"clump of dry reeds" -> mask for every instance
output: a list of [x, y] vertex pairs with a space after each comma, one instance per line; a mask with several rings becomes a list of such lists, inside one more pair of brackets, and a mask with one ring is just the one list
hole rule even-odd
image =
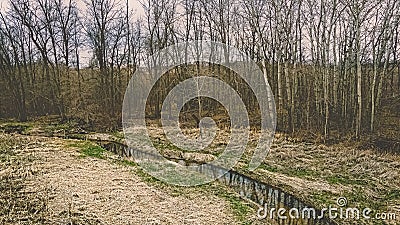
[[46, 196], [38, 195], [28, 192], [24, 190], [24, 181], [31, 173], [29, 167], [30, 159], [16, 153], [19, 146], [25, 144], [12, 136], [1, 135], [0, 140], [0, 224], [41, 224], [45, 223], [46, 205]]

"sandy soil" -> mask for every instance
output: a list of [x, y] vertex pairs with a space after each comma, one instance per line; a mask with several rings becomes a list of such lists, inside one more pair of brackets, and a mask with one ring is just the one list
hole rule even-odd
[[46, 196], [48, 214], [46, 220], [50, 224], [235, 224], [235, 218], [228, 204], [225, 200], [210, 193], [209, 195], [195, 189], [190, 194], [184, 195], [175, 194], [167, 188], [158, 188], [150, 183], [142, 181], [142, 178], [133, 172], [134, 168], [114, 163], [109, 160], [100, 159], [89, 157], [83, 157], [76, 147], [67, 147], [64, 140], [54, 138], [32, 137], [18, 137], [26, 140], [26, 144], [19, 149], [20, 154], [29, 154], [34, 159], [29, 169], [32, 175], [25, 181], [26, 185], [24, 191]]

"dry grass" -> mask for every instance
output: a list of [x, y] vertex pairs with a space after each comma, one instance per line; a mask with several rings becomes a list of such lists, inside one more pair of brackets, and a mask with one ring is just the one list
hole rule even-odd
[[83, 142], [69, 142], [55, 138], [51, 138], [1, 135], [0, 140], [7, 143], [5, 149], [13, 149], [13, 153], [7, 152], [8, 162], [1, 161], [1, 188], [7, 190], [1, 192], [0, 223], [5, 224], [166, 224], [236, 224], [238, 218], [231, 204], [236, 202], [218, 196], [226, 194], [224, 190], [214, 185], [189, 189], [164, 185], [150, 177], [139, 176], [140, 172], [136, 166], [127, 166], [117, 162], [107, 153], [104, 159], [89, 157], [82, 157], [80, 145]]
[[[372, 209], [376, 212], [387, 212], [396, 213], [397, 217], [395, 221], [362, 221], [358, 221], [357, 224], [400, 224], [400, 156], [395, 154], [388, 153], [384, 153], [371, 149], [357, 149], [355, 143], [337, 144], [330, 146], [299, 142], [293, 139], [278, 134], [269, 154], [262, 165], [256, 170], [254, 175], [260, 179], [277, 186], [282, 187], [287, 190], [320, 207], [336, 206], [336, 201], [338, 197], [347, 197], [349, 207], [357, 207], [361, 209], [368, 207]], [[341, 223], [351, 223], [351, 221], [341, 221]]]
[[[387, 212], [396, 213], [397, 221], [385, 221], [391, 224], [400, 223], [400, 158], [399, 154], [387, 153], [372, 149], [357, 149], [357, 142], [341, 143], [328, 146], [322, 144], [306, 143], [282, 134], [277, 134], [265, 161], [254, 173], [250, 173], [245, 169], [251, 156], [251, 148], [248, 148], [240, 163], [236, 167], [236, 169], [265, 182], [282, 188], [290, 193], [299, 196], [306, 201], [320, 207], [336, 206], [337, 197], [347, 197], [349, 206], [362, 208], [369, 207], [378, 212]], [[203, 154], [213, 154], [217, 156], [227, 144], [229, 133], [225, 131], [220, 132], [210, 147]], [[153, 139], [160, 146], [170, 150], [180, 151], [166, 143], [161, 128], [152, 125], [148, 130]], [[249, 145], [254, 147], [257, 135], [252, 132]], [[198, 132], [191, 130], [182, 131], [193, 138]], [[380, 224], [372, 221], [361, 221], [358, 223], [373, 224]]]
[[[161, 218], [160, 223], [235, 223], [231, 206], [216, 196], [220, 196], [221, 188], [214, 188], [211, 196], [209, 187], [190, 189], [174, 188], [155, 182], [151, 178], [141, 175], [137, 167], [126, 167], [108, 162], [109, 155], [103, 160], [88, 157], [82, 158], [76, 148], [65, 148], [65, 140], [34, 138], [34, 140], [23, 140], [26, 146], [25, 154], [47, 160], [47, 161], [36, 160], [38, 168], [29, 166], [42, 173], [29, 181], [36, 196], [42, 196], [42, 202], [49, 200], [47, 205], [50, 211], [42, 213], [44, 218], [51, 218], [51, 223], [71, 222], [79, 224], [128, 224], [121, 221], [125, 220], [133, 224], [155, 222], [147, 215], [155, 215], [155, 218]], [[368, 207], [380, 212], [395, 212], [398, 220], [387, 222], [391, 224], [400, 223], [400, 156], [371, 149], [357, 149], [355, 143], [342, 143], [329, 146], [303, 142], [278, 133], [269, 154], [262, 165], [253, 173], [246, 172], [245, 167], [252, 150], [248, 151], [236, 169], [253, 177], [284, 189], [319, 207], [335, 206], [337, 197], [346, 197], [350, 207]], [[153, 141], [165, 154], [180, 150], [167, 142], [160, 127], [152, 125], [148, 130]], [[228, 132], [220, 130], [216, 139], [206, 151], [198, 154], [218, 156], [225, 146], [229, 136]], [[199, 134], [197, 129], [184, 130], [184, 133], [194, 137]], [[113, 139], [112, 135], [98, 134], [92, 137], [99, 137], [103, 139]], [[249, 146], [254, 146], [257, 135], [252, 132]], [[359, 221], [358, 224], [386, 224], [368, 221]], [[221, 205], [215, 205], [215, 201], [220, 202]], [[132, 194], [137, 197], [126, 195], [128, 193]], [[253, 221], [247, 218], [244, 221]], [[221, 207], [226, 211], [221, 211]]]
[[25, 189], [26, 185], [25, 182], [38, 172], [31, 168], [35, 157], [29, 154], [23, 155], [19, 155], [19, 149], [30, 144], [25, 140], [20, 140], [8, 135], [4, 136], [0, 137], [0, 224], [42, 224], [46, 222], [47, 208], [47, 196], [39, 193], [31, 193]]

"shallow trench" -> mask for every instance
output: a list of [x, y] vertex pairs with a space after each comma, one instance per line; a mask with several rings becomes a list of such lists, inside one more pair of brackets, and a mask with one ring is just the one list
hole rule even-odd
[[[248, 176], [232, 170], [226, 171], [226, 169], [215, 166], [211, 164], [207, 164], [206, 166], [202, 166], [198, 172], [213, 176], [221, 183], [232, 188], [244, 198], [249, 200], [261, 206], [266, 206], [267, 212], [274, 208], [276, 209], [273, 220], [274, 223], [285, 225], [299, 225], [303, 224], [324, 225], [328, 225], [339, 224], [336, 222], [326, 217], [326, 213], [323, 218], [318, 218], [322, 211], [315, 207], [301, 200], [297, 197], [284, 191], [284, 190], [256, 180]], [[122, 143], [113, 141], [93, 140], [105, 149], [123, 157], [143, 158], [144, 156], [150, 158], [158, 158], [160, 155], [154, 155], [147, 152], [131, 148]], [[287, 213], [291, 209], [296, 209], [299, 213], [299, 218], [293, 218], [287, 215], [287, 219], [278, 219], [276, 211], [280, 208], [285, 208]], [[315, 216], [308, 216], [309, 214], [305, 213], [305, 216], [302, 215], [303, 209], [311, 209], [309, 208], [315, 209]], [[264, 220], [266, 223], [271, 222], [270, 214]], [[196, 162], [190, 162], [190, 165], [196, 165]], [[262, 215], [263, 211], [259, 213]], [[180, 160], [179, 163], [183, 163]], [[292, 215], [296, 215], [294, 212]]]
[[[248, 176], [232, 170], [227, 171], [226, 169], [210, 164], [203, 164], [198, 172], [213, 176], [214, 176], [217, 181], [231, 188], [241, 195], [244, 198], [260, 206], [266, 207], [268, 213], [271, 208], [276, 208], [272, 221], [269, 213], [265, 219], [261, 220], [269, 224], [272, 223], [282, 225], [301, 225], [305, 224], [309, 225], [335, 225], [340, 223], [326, 217], [326, 213], [320, 219], [321, 210], [312, 205], [305, 202], [294, 195], [286, 192], [280, 188], [259, 181]], [[125, 144], [111, 140], [103, 140], [98, 138], [91, 138], [73, 135], [69, 135], [57, 136], [66, 139], [70, 139], [87, 140], [95, 142], [107, 150], [123, 157], [131, 158], [142, 158], [147, 157], [151, 159], [161, 157], [158, 155], [154, 155], [147, 152], [131, 148]], [[279, 219], [277, 215], [277, 210], [280, 208], [285, 208], [287, 213], [291, 209], [297, 209], [300, 218], [292, 218], [286, 214], [287, 219]], [[302, 213], [304, 209], [315, 209], [314, 217], [307, 214], [303, 217]], [[189, 165], [201, 165], [200, 163], [192, 162], [185, 162], [182, 160], [171, 159], [179, 163]]]

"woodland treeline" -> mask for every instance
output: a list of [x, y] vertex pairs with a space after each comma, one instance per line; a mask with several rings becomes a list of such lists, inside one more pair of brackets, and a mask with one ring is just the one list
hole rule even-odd
[[[0, 13], [0, 117], [15, 117], [22, 121], [40, 115], [59, 115], [64, 119], [76, 118], [89, 123], [106, 124], [111, 127], [119, 127], [123, 96], [128, 81], [135, 69], [141, 66], [144, 59], [158, 50], [176, 43], [194, 40], [212, 40], [234, 46], [247, 54], [258, 63], [273, 91], [277, 109], [278, 129], [289, 132], [308, 130], [328, 136], [331, 131], [339, 131], [359, 137], [363, 134], [373, 133], [380, 125], [382, 102], [386, 99], [399, 99], [400, 49], [400, 0], [242, 0], [141, 0], [145, 15], [138, 16], [135, 10], [129, 7], [127, 2], [115, 0], [83, 0], [84, 8], [74, 0], [10, 0]], [[82, 62], [82, 56], [90, 52], [91, 58], [88, 64]], [[166, 82], [162, 89], [170, 88]], [[157, 98], [160, 105], [162, 99]]]

